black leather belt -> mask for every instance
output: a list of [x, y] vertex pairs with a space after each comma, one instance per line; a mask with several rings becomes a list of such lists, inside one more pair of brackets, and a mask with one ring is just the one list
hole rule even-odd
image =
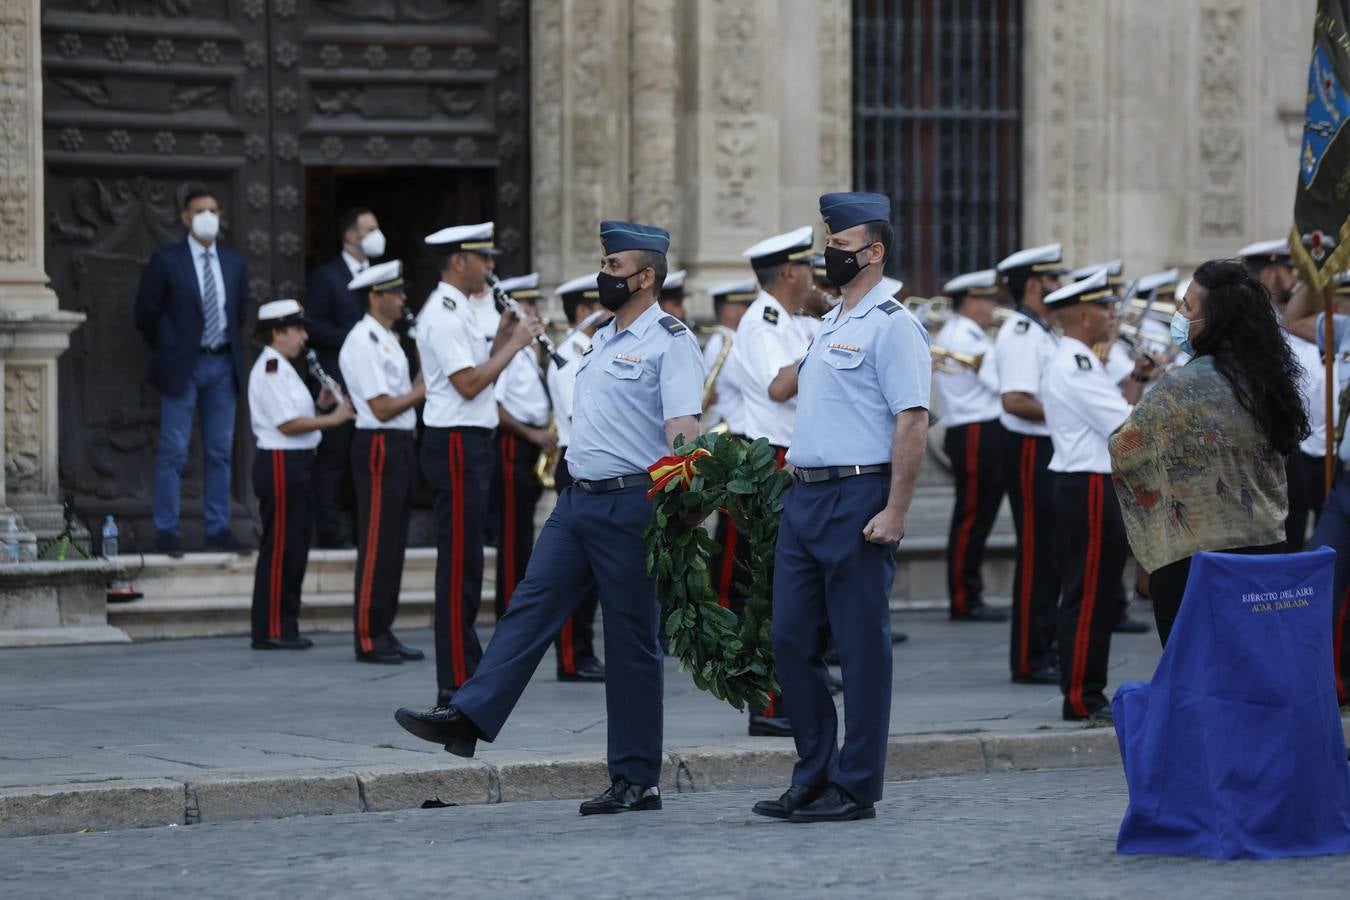
[[597, 481], [573, 480], [575, 485], [589, 494], [601, 494], [638, 486], [650, 486], [652, 480], [647, 473], [626, 475]]
[[849, 478], [862, 475], [877, 474], [891, 474], [891, 464], [876, 464], [872, 465], [837, 466], [814, 468], [795, 468], [794, 477], [799, 481], [806, 483], [816, 483]]
[[225, 343], [216, 347], [201, 347], [200, 352], [204, 354], [213, 355], [224, 355], [230, 352], [231, 346], [229, 343]]

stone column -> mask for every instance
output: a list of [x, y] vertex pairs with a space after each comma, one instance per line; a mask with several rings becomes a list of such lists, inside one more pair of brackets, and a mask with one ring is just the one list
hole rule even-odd
[[56, 358], [67, 348], [69, 333], [85, 319], [81, 314], [60, 311], [55, 294], [48, 287], [44, 265], [42, 111], [42, 79], [40, 67], [40, 0], [0, 0], [0, 236], [0, 365], [3, 369], [4, 398], [3, 441], [5, 464], [0, 480], [0, 535], [7, 527], [7, 516], [17, 514], [22, 522], [26, 556], [34, 554], [34, 536], [54, 534], [62, 529], [58, 479]]

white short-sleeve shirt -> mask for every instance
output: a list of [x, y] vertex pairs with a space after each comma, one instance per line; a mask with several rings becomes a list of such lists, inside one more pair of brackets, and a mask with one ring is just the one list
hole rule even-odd
[[[995, 357], [1001, 394], [1026, 393], [1039, 400], [1044, 366], [1055, 351], [1057, 339], [1044, 322], [1020, 309], [1005, 321], [995, 338]], [[1032, 422], [1003, 411], [1000, 415], [1000, 422], [1007, 429], [1017, 434], [1032, 436], [1049, 436], [1049, 430], [1044, 422]]]
[[493, 394], [497, 403], [519, 422], [538, 428], [547, 427], [552, 410], [544, 382], [544, 373], [539, 364], [538, 353], [533, 342], [528, 346], [519, 350], [507, 365], [494, 385]]
[[787, 446], [791, 443], [798, 402], [796, 397], [780, 402], [772, 400], [768, 393], [769, 385], [783, 367], [799, 363], [805, 356], [812, 339], [773, 296], [761, 290], [756, 300], [750, 305], [739, 324], [731, 355], [737, 358], [736, 374], [742, 394], [745, 425], [744, 435], [752, 440], [762, 437], [774, 446]]
[[591, 336], [573, 330], [557, 346], [558, 355], [567, 361], [560, 369], [554, 361], [550, 360], [547, 371], [548, 388], [554, 407], [560, 447], [568, 447], [571, 441], [572, 421], [576, 377], [580, 359], [592, 347]]
[[411, 407], [387, 422], [380, 421], [370, 410], [369, 399], [383, 395], [392, 397], [406, 395], [412, 390], [408, 360], [396, 335], [367, 313], [349, 332], [339, 353], [339, 366], [356, 414], [355, 428], [366, 430], [391, 429], [413, 431], [416, 423], [416, 413]]
[[427, 397], [422, 419], [428, 427], [471, 427], [494, 428], [499, 424], [496, 403], [492, 389], [484, 389], [471, 399], [466, 399], [451, 383], [449, 376], [487, 362], [490, 347], [481, 339], [464, 295], [451, 285], [441, 283], [417, 316], [417, 342]]
[[1055, 353], [1046, 365], [1042, 397], [1054, 452], [1048, 467], [1052, 472], [1111, 474], [1111, 462], [1108, 447], [1109, 436], [1128, 418], [1133, 408], [1124, 398], [1118, 386], [1089, 347], [1077, 339], [1065, 336], [1059, 340]]
[[321, 443], [322, 435], [319, 430], [293, 435], [283, 434], [279, 429], [280, 425], [299, 418], [314, 417], [316, 413], [314, 402], [302, 377], [290, 362], [271, 346], [265, 346], [253, 366], [248, 381], [248, 400], [251, 425], [259, 450], [296, 450], [313, 449]]
[[939, 398], [939, 413], [944, 424], [954, 427], [999, 419], [1002, 410], [994, 343], [977, 323], [963, 315], [953, 314], [936, 336], [934, 343], [942, 348], [982, 359], [978, 372], [960, 366], [958, 371], [934, 370], [933, 387]]

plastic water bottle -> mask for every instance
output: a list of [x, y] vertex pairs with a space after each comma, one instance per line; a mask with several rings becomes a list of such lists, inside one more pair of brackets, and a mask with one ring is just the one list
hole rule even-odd
[[12, 516], [9, 517], [6, 538], [7, 561], [11, 563], [16, 563], [20, 562], [21, 550], [20, 538], [16, 518]]
[[119, 533], [113, 516], [110, 514], [105, 517], [105, 521], [102, 530], [102, 555], [109, 558], [119, 555], [118, 537]]

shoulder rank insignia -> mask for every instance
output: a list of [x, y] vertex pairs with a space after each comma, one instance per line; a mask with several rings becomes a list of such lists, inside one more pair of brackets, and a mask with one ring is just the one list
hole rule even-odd
[[378, 335], [372, 331], [367, 331], [368, 336], [373, 343], [379, 344], [380, 341]]
[[672, 335], [677, 335], [687, 331], [687, 327], [677, 318], [671, 315], [667, 315], [659, 319], [659, 324], [667, 330]]
[[766, 305], [763, 311], [763, 320], [776, 325], [779, 320], [779, 313], [777, 309]]
[[1092, 365], [1091, 361], [1088, 356], [1081, 354], [1075, 354], [1075, 360], [1079, 370], [1092, 370]]
[[1030, 322], [1024, 319], [1017, 322], [1014, 327], [1014, 334], [1023, 334], [1028, 332], [1030, 324]]
[[278, 360], [275, 358], [270, 358], [265, 365], [265, 371], [270, 374], [278, 372]]
[[902, 304], [894, 299], [889, 299], [877, 305], [879, 309], [888, 315], [893, 315], [901, 308]]
[[584, 357], [590, 354], [594, 349], [594, 345], [591, 345], [586, 347], [586, 348], [580, 355]]
[[452, 311], [456, 310], [456, 301], [452, 298], [448, 296], [442, 296], [442, 302], [445, 308]]

